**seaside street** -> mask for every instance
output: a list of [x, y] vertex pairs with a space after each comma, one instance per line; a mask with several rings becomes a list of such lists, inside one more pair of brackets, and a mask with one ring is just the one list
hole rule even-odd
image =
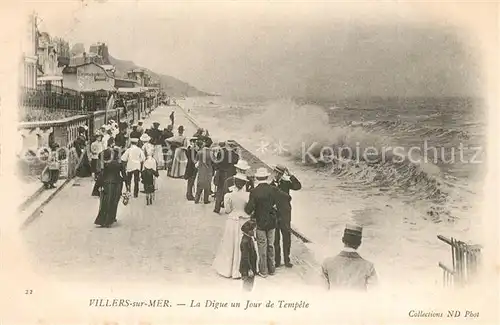
[[[128, 205], [119, 204], [117, 222], [112, 228], [97, 228], [94, 224], [99, 204], [98, 198], [91, 196], [93, 183], [90, 178], [76, 179], [68, 184], [43, 210], [41, 214], [22, 231], [35, 271], [44, 276], [48, 276], [60, 281], [85, 281], [92, 282], [109, 281], [174, 282], [178, 284], [213, 285], [241, 287], [241, 281], [225, 279], [217, 275], [211, 266], [224, 230], [226, 218], [224, 214], [217, 215], [213, 211], [213, 204], [195, 204], [185, 199], [186, 180], [169, 178], [165, 170], [160, 170], [159, 189], [156, 193], [156, 200], [152, 206], [146, 206], [145, 196], [141, 193], [138, 198], [132, 199]], [[320, 284], [319, 269], [310, 266], [314, 264], [306, 246], [294, 236], [292, 243], [292, 269], [278, 268], [275, 276], [257, 279], [256, 290], [263, 283], [280, 286], [290, 284]], [[174, 107], [159, 106], [144, 123], [148, 128], [154, 121], [159, 121], [161, 129], [169, 123], [169, 115]], [[186, 118], [182, 110], [177, 107], [175, 115], [175, 128], [184, 125], [186, 135], [191, 136], [197, 128]]]

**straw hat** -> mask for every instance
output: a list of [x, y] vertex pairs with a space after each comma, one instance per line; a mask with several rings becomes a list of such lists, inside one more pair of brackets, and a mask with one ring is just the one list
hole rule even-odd
[[263, 168], [258, 168], [254, 176], [256, 178], [268, 178], [270, 175], [269, 170], [268, 172], [267, 168], [261, 167]]
[[132, 143], [136, 143], [134, 144], [138, 143], [139, 139], [137, 138], [130, 138], [130, 142]]
[[242, 170], [246, 170], [250, 169], [250, 167], [247, 161], [242, 159], [241, 159], [239, 160], [238, 160], [237, 164], [234, 165], [235, 168]]
[[235, 173], [237, 174], [233, 177], [236, 179], [243, 180], [241, 181], [246, 181], [248, 180], [246, 176], [247, 175], [245, 175], [241, 173]]
[[141, 135], [140, 140], [140, 141], [145, 142], [151, 141], [149, 140], [151, 139], [150, 136], [147, 134], [145, 133]]

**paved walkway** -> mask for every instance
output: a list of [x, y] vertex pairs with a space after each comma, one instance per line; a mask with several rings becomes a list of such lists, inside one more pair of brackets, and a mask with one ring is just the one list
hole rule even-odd
[[[169, 178], [164, 171], [160, 171], [159, 186], [154, 205], [147, 207], [143, 193], [124, 207], [120, 202], [118, 213], [118, 222], [113, 228], [97, 228], [93, 223], [96, 217], [99, 203], [97, 198], [90, 196], [93, 184], [90, 179], [78, 179], [60, 192], [44, 209], [43, 213], [26, 228], [23, 232], [34, 265], [39, 273], [60, 281], [117, 282], [128, 281], [155, 282], [162, 281], [201, 286], [209, 285], [241, 287], [241, 281], [229, 280], [218, 276], [211, 266], [224, 229], [226, 217], [213, 212], [213, 205], [195, 204], [185, 199], [186, 180]], [[292, 261], [295, 265], [293, 269], [279, 268], [276, 275], [265, 279], [259, 278], [257, 282], [267, 286], [285, 286], [289, 283], [315, 285], [320, 283], [319, 273], [316, 267], [311, 268], [310, 264], [312, 259], [306, 247], [295, 238], [292, 244]], [[170, 107], [160, 107], [144, 122], [148, 128], [154, 120], [160, 122], [162, 127], [169, 123]], [[175, 125], [184, 125], [188, 137], [196, 131], [192, 123], [187, 120], [181, 110], [177, 108]]]

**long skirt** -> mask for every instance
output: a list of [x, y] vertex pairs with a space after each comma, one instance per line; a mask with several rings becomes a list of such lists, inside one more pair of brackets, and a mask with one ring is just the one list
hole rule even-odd
[[87, 177], [91, 176], [92, 172], [90, 163], [86, 152], [83, 152], [83, 156], [82, 156], [79, 164], [76, 171], [76, 175], [79, 177]]
[[117, 209], [121, 198], [122, 192], [123, 183], [105, 183], [100, 198], [100, 203], [98, 215], [94, 223], [101, 226], [109, 226], [115, 222], [116, 222]]
[[186, 170], [187, 164], [187, 158], [186, 154], [184, 150], [178, 147], [175, 151], [171, 169], [170, 170], [168, 175], [173, 178], [183, 178]]
[[164, 160], [164, 156], [162, 151], [163, 147], [160, 145], [155, 145], [154, 156], [153, 158], [157, 161], [157, 165], [158, 169], [164, 169], [165, 164]]
[[217, 272], [219, 274], [225, 277], [237, 279], [241, 277], [239, 270], [241, 253], [240, 248], [241, 239], [243, 234], [240, 227], [251, 218], [245, 217], [243, 218], [235, 216], [234, 211], [227, 219], [224, 233], [212, 266]]

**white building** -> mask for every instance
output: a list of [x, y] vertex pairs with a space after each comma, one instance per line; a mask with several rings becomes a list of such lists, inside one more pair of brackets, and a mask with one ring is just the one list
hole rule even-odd
[[38, 36], [36, 24], [36, 18], [35, 14], [30, 14], [27, 26], [26, 34], [22, 42], [23, 57], [22, 64], [23, 65], [20, 70], [22, 73], [20, 77], [20, 82], [21, 86], [27, 88], [31, 89], [35, 89], [37, 84], [37, 44]]

